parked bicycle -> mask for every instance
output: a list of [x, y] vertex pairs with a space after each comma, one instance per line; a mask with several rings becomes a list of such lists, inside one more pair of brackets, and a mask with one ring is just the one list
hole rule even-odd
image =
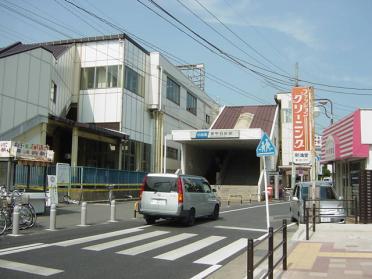
[[19, 206], [19, 229], [26, 229], [32, 227], [36, 222], [36, 212], [34, 208], [30, 202], [28, 196], [22, 192], [17, 190], [11, 191], [7, 191], [5, 187], [1, 186], [0, 189], [0, 207], [0, 234], [2, 234], [8, 229], [12, 229], [12, 225], [13, 213], [15, 206]]

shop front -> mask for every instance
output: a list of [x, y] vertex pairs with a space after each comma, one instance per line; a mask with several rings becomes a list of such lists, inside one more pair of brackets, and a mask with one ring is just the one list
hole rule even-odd
[[346, 199], [350, 199], [359, 198], [360, 175], [363, 170], [372, 170], [372, 131], [371, 127], [368, 123], [372, 118], [372, 109], [359, 109], [340, 120], [324, 130], [322, 140], [322, 147], [321, 164], [331, 164], [333, 171], [333, 180], [335, 188], [339, 195]]

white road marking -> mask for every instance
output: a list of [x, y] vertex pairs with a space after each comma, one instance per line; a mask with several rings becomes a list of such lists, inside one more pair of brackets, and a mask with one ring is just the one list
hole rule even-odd
[[100, 244], [85, 247], [82, 249], [96, 251], [100, 251], [111, 248], [127, 244], [146, 239], [158, 236], [169, 233], [168, 231], [154, 231], [152, 232], [146, 233], [130, 237], [112, 241]]
[[29, 247], [41, 245], [44, 243], [34, 243], [32, 244], [19, 246], [13, 247], [2, 249], [0, 249], [0, 253], [3, 252], [9, 251], [12, 250], [16, 250]]
[[50, 244], [41, 244], [43, 243], [36, 245], [25, 245], [25, 247], [24, 248], [20, 248], [21, 246], [17, 248], [18, 249], [9, 249], [6, 251], [0, 252], [0, 256], [4, 255], [13, 254], [21, 252], [33, 250], [48, 247], [52, 245]]
[[98, 235], [96, 235], [85, 237], [64, 241], [53, 243], [53, 245], [65, 247], [84, 243], [93, 241], [112, 237], [122, 235], [143, 231], [142, 230], [141, 228], [130, 228], [132, 229], [128, 229], [111, 232]]
[[[230, 210], [225, 211], [221, 211], [220, 214], [223, 214], [233, 212], [246, 210], [251, 209], [263, 207], [265, 207], [265, 205], [258, 205], [254, 206], [241, 208]], [[280, 203], [276, 203], [270, 204], [268, 205], [271, 206], [282, 205], [287, 204], [291, 202], [284, 202]]]
[[132, 255], [136, 255], [142, 253], [162, 247], [171, 244], [190, 238], [195, 236], [198, 234], [183, 233], [181, 234], [163, 239], [153, 242], [135, 247], [124, 250], [117, 252], [119, 254]]
[[201, 240], [171, 251], [157, 256], [153, 258], [168, 260], [172, 261], [173, 260], [177, 259], [186, 255], [194, 252], [213, 244], [221, 240], [226, 238], [227, 237], [217, 236], [211, 236]]
[[207, 276], [215, 271], [221, 267], [221, 265], [214, 265], [210, 267], [198, 274], [192, 277], [191, 279], [202, 279], [207, 277]]
[[248, 240], [245, 238], [241, 238], [236, 241], [200, 259], [196, 261], [193, 262], [195, 263], [202, 264], [215, 265], [219, 263], [225, 259], [229, 257], [243, 249], [247, 247]]
[[23, 272], [30, 273], [43, 276], [48, 276], [63, 272], [63, 270], [49, 268], [40, 266], [27, 264], [16, 262], [5, 260], [0, 259], [0, 268], [2, 268]]
[[224, 229], [237, 230], [250, 231], [263, 232], [267, 232], [267, 229], [263, 229], [249, 228], [240, 227], [228, 226], [213, 226], [216, 228]]

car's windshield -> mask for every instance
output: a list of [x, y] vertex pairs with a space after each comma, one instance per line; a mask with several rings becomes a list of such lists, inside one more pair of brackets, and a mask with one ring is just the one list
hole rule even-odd
[[[315, 199], [326, 200], [332, 200], [336, 199], [336, 195], [333, 188], [330, 186], [316, 186], [315, 191]], [[305, 200], [311, 199], [311, 193], [309, 198], [309, 187], [307, 186], [303, 186], [301, 192], [302, 199]]]

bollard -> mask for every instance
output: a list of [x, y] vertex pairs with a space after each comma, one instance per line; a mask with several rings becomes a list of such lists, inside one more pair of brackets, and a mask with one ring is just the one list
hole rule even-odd
[[81, 208], [81, 224], [79, 225], [83, 226], [86, 226], [87, 224], [87, 202], [83, 202]]
[[114, 219], [116, 219], [116, 201], [114, 200], [111, 201], [111, 205], [110, 208], [111, 206], [110, 222], [118, 222]]
[[14, 208], [13, 212], [12, 229], [12, 235], [15, 236], [19, 235], [19, 207], [17, 204]]
[[56, 228], [56, 206], [55, 204], [51, 204], [50, 209], [50, 228], [48, 229], [52, 230], [55, 230]]
[[138, 211], [138, 202], [135, 202], [134, 207], [134, 219], [136, 219], [136, 215]]

